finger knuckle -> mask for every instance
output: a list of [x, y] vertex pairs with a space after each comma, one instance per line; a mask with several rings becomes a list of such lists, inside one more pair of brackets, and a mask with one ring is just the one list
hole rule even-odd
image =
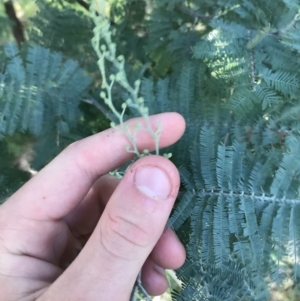
[[88, 172], [88, 170], [85, 166], [89, 166], [93, 159], [92, 154], [85, 146], [83, 142], [82, 144], [82, 140], [80, 140], [74, 142], [67, 147], [64, 151], [68, 156], [69, 154], [69, 158], [72, 158], [74, 166], [79, 170], [85, 173], [90, 177], [91, 176]]
[[106, 249], [110, 252], [116, 255], [121, 253], [127, 255], [132, 256], [135, 250], [138, 250], [142, 248], [147, 248], [151, 243], [151, 231], [147, 225], [149, 225], [148, 220], [146, 223], [147, 218], [143, 217], [143, 221], [141, 218], [133, 219], [135, 218], [130, 218], [124, 214], [111, 213], [107, 215], [108, 217], [107, 235], [103, 237], [103, 243]]

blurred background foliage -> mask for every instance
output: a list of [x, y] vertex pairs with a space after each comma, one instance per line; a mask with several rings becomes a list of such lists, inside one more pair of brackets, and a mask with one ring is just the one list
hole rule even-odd
[[[67, 58], [72, 58], [85, 68], [89, 68], [95, 76], [95, 82], [99, 81], [98, 71], [95, 67], [95, 55], [89, 43], [92, 37], [92, 24], [88, 17], [87, 6], [82, 6], [79, 1], [47, 1], [17, 0], [15, 1], [1, 1], [0, 6], [0, 68], [5, 69], [4, 46], [12, 42], [17, 42], [20, 46], [20, 53], [23, 58], [31, 45], [39, 45], [60, 52]], [[4, 139], [0, 141], [0, 170], [6, 185], [1, 185], [2, 190], [12, 191], [22, 183], [30, 178], [34, 173], [45, 165], [67, 145], [74, 141], [108, 128], [109, 120], [92, 103], [97, 101], [87, 98], [80, 103], [80, 114], [74, 127], [63, 134], [51, 129], [51, 124], [45, 134], [37, 137], [28, 131], [19, 131], [9, 135], [5, 135]], [[4, 197], [10, 193], [1, 193]]]

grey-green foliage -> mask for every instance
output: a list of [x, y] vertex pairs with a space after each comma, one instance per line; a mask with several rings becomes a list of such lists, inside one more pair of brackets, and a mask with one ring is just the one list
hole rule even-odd
[[[94, 63], [97, 58], [93, 50], [90, 46], [90, 42], [92, 38], [92, 34], [93, 24], [91, 18], [88, 17], [88, 11], [77, 6], [72, 5], [66, 1], [53, 1], [37, 0], [36, 4], [38, 8], [38, 12], [34, 17], [30, 19], [28, 34], [31, 43], [35, 43], [44, 47], [62, 53], [68, 58], [75, 59], [80, 66], [84, 66], [85, 70], [92, 71], [96, 68]], [[75, 3], [77, 1], [69, 1]]]
[[[187, 263], [176, 272], [184, 284], [183, 291], [174, 294], [177, 300], [269, 300], [268, 282], [280, 283], [292, 273], [294, 281], [299, 281], [299, 269], [300, 201], [299, 197], [300, 173], [300, 137], [296, 128], [292, 128], [280, 142], [279, 135], [293, 120], [293, 116], [289, 115], [276, 122], [271, 119], [258, 118], [254, 120], [235, 118], [227, 107], [216, 109], [207, 104], [205, 113], [200, 106], [184, 107], [182, 111], [188, 121], [187, 132], [181, 141], [171, 149], [176, 164], [182, 166], [180, 170], [182, 182], [185, 188], [184, 193], [177, 204], [168, 224], [175, 229], [179, 237], [187, 240]], [[154, 85], [154, 98], [158, 105], [166, 106], [169, 80], [161, 80]], [[180, 106], [180, 92], [186, 88], [179, 77], [177, 97], [169, 102], [169, 108]], [[189, 80], [188, 90], [200, 93], [201, 85]], [[187, 63], [188, 69], [196, 67]], [[149, 85], [148, 80], [143, 83]]]
[[91, 81], [91, 80], [73, 59], [64, 60], [61, 54], [39, 46], [29, 47], [24, 60], [19, 53], [16, 44], [10, 44], [5, 45], [6, 63], [4, 70], [0, 74], [0, 139], [5, 134], [11, 135], [16, 131], [28, 131], [38, 136], [47, 127], [55, 125], [60, 132], [67, 132], [70, 125], [75, 122], [79, 114], [78, 105], [82, 98], [86, 93]]
[[[0, 15], [0, 37], [1, 41], [3, 41], [10, 38], [11, 37], [10, 26], [12, 25], [10, 21], [6, 18]], [[1, 54], [1, 50], [0, 52]]]
[[[187, 251], [187, 262], [176, 273], [183, 282], [183, 291], [172, 293], [175, 300], [266, 300], [270, 299], [269, 284], [275, 283], [279, 285], [290, 276], [296, 284], [300, 278], [300, 200], [299, 196], [300, 178], [299, 94], [300, 90], [299, 55], [298, 4], [294, 1], [265, 1], [216, 2], [213, 11], [211, 1], [198, 1], [195, 6], [191, 5], [188, 9], [203, 16], [201, 21], [211, 27], [208, 33], [198, 33], [198, 38], [185, 58], [174, 66], [175, 72], [161, 80], [144, 79], [142, 87], [143, 96], [154, 112], [175, 110], [183, 114], [187, 122], [187, 130], [182, 140], [169, 150], [173, 153], [173, 160], [180, 169], [183, 186], [183, 193], [176, 205], [169, 222], [186, 245]], [[172, 1], [165, 5], [160, 2], [159, 14], [154, 12], [150, 27], [159, 27], [160, 23], [155, 24], [155, 20], [167, 19], [167, 13], [175, 8], [185, 14], [179, 1]], [[170, 30], [162, 33], [166, 51], [174, 60], [178, 58]], [[176, 42], [183, 49], [186, 39], [178, 32]], [[190, 27], [184, 33], [192, 39], [195, 35]], [[153, 43], [157, 37], [151, 36], [152, 47], [163, 47]]]
[[[298, 68], [297, 38], [290, 44], [291, 35], [300, 36], [294, 29], [297, 25], [299, 17], [297, 9], [278, 0], [277, 6], [270, 2], [252, 4], [247, 1], [237, 4], [219, 1], [220, 7], [214, 11], [202, 14], [210, 27], [209, 32], [196, 33], [195, 24], [188, 25], [179, 20], [178, 14], [187, 11], [176, 1], [165, 6], [161, 2], [157, 11], [152, 14], [149, 26], [151, 34], [146, 51], [164, 47], [165, 55], [171, 56], [172, 66], [168, 71], [171, 75], [156, 81], [150, 78], [143, 79], [141, 93], [153, 113], [173, 110], [181, 113], [187, 121], [187, 132], [179, 143], [171, 149], [173, 160], [180, 169], [184, 187], [183, 194], [176, 206], [169, 222], [186, 245], [188, 257], [184, 266], [177, 271], [177, 275], [183, 282], [183, 289], [173, 294], [175, 300], [269, 300], [269, 282], [281, 284], [284, 279], [292, 277], [295, 283], [299, 280], [299, 262], [300, 208], [299, 191], [300, 157], [299, 110], [298, 99], [300, 84]], [[179, 30], [174, 34], [172, 18], [167, 17], [170, 9], [178, 9], [172, 16], [178, 22]], [[191, 52], [185, 50], [187, 36], [190, 37]], [[189, 7], [188, 12], [198, 12]], [[286, 14], [281, 18], [283, 10]]]
[[[280, 285], [288, 278], [299, 283], [300, 227], [300, 133], [300, 98], [299, 54], [300, 36], [299, 5], [297, 0], [198, 0], [146, 1], [147, 12], [142, 4], [136, 5], [139, 0], [111, 1], [111, 28], [117, 54], [125, 55], [125, 67], [129, 84], [133, 86], [144, 65], [146, 69], [140, 92], [151, 112], [178, 111], [185, 117], [187, 129], [182, 139], [166, 151], [173, 153], [172, 161], [179, 167], [182, 181], [181, 192], [169, 221], [187, 250], [187, 261], [176, 273], [183, 283], [182, 291], [173, 292], [174, 300], [238, 301], [267, 301], [270, 297], [270, 285]], [[92, 34], [89, 30], [92, 19], [85, 13], [75, 10], [63, 1], [38, 1], [40, 13], [32, 22], [29, 38], [41, 46], [31, 45], [22, 57], [12, 45], [6, 47], [7, 57], [1, 75], [0, 111], [2, 115], [0, 126], [3, 135], [18, 130], [29, 130], [38, 135], [42, 125], [44, 134], [51, 119], [55, 124], [71, 125], [77, 115], [79, 101], [89, 87], [93, 95], [99, 95], [102, 80], [94, 76], [94, 85], [89, 86], [89, 80], [82, 68], [95, 75], [97, 63], [89, 40]], [[126, 101], [129, 92], [115, 85], [110, 94], [116, 104]], [[50, 149], [49, 144], [55, 144], [55, 131], [39, 140], [42, 152]], [[108, 63], [106, 70], [108, 77], [118, 70]], [[126, 111], [126, 117], [135, 116], [136, 112]], [[80, 34], [77, 41], [74, 32], [74, 27]], [[59, 16], [62, 6], [65, 18]]]

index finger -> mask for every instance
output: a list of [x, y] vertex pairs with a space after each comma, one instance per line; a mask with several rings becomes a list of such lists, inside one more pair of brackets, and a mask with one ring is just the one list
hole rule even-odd
[[[133, 154], [126, 152], [126, 146], [130, 144], [128, 139], [122, 132], [115, 129], [109, 129], [102, 132], [76, 142], [67, 148], [12, 196], [3, 206], [14, 206], [11, 212], [18, 211], [22, 216], [39, 220], [60, 219], [72, 211], [82, 200], [98, 177], [116, 168], [132, 158]], [[161, 148], [166, 147], [176, 142], [183, 134], [185, 127], [185, 123], [183, 117], [176, 113], [164, 113], [151, 116], [150, 121], [154, 130], [160, 122], [162, 126], [162, 131], [159, 144]], [[136, 143], [139, 150], [148, 149], [153, 151], [155, 147], [153, 137], [145, 131], [140, 131], [136, 137]], [[131, 127], [135, 126], [137, 122], [144, 124], [143, 118], [134, 118], [125, 123]]]

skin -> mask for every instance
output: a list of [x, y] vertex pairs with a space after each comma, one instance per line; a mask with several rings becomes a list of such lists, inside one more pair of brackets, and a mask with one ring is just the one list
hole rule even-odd
[[[128, 300], [138, 273], [142, 269], [142, 282], [150, 295], [161, 295], [169, 286], [163, 269], [175, 269], [180, 267], [185, 259], [185, 250], [173, 231], [164, 229], [177, 195], [180, 182], [177, 168], [168, 160], [159, 156], [147, 156], [133, 163], [121, 181], [106, 174], [132, 158], [132, 154], [125, 151], [128, 140], [120, 131], [110, 129], [74, 143], [67, 148], [0, 207], [0, 273], [1, 301], [44, 301], [49, 300], [61, 301]], [[154, 128], [160, 121], [164, 129], [160, 139], [160, 147], [165, 147], [174, 143], [182, 136], [186, 125], [183, 119], [178, 113], [166, 113], [151, 116], [150, 120]], [[153, 138], [146, 132], [140, 132], [136, 139], [139, 149], [154, 149]], [[126, 122], [131, 127], [144, 120], [137, 118]]]

